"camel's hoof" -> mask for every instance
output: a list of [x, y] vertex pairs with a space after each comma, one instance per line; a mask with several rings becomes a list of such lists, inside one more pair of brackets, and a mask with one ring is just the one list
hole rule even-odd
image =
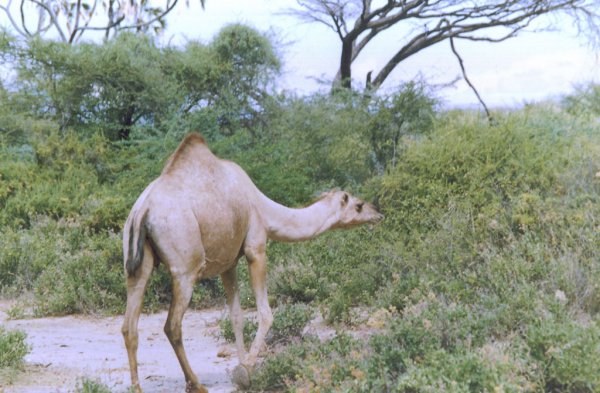
[[204, 386], [200, 384], [196, 384], [189, 382], [186, 385], [185, 393], [208, 393], [208, 391]]
[[232, 373], [232, 379], [235, 384], [242, 388], [249, 388], [251, 384], [250, 377], [250, 370], [245, 366], [239, 363], [234, 369]]

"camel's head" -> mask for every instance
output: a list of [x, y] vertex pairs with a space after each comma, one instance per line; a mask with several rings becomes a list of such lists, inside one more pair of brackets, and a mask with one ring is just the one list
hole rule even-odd
[[339, 211], [338, 221], [333, 227], [345, 229], [368, 223], [372, 224], [377, 223], [383, 219], [384, 217], [373, 204], [366, 202], [343, 191], [332, 191], [331, 196], [334, 202], [338, 204], [340, 210]]

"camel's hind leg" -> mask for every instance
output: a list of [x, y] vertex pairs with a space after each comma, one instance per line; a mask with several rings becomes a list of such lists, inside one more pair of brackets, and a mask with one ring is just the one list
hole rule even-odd
[[137, 392], [141, 392], [138, 375], [137, 364], [138, 332], [138, 323], [143, 301], [143, 297], [148, 280], [154, 268], [154, 256], [151, 248], [148, 244], [144, 244], [144, 257], [140, 267], [137, 270], [134, 275], [127, 277], [127, 305], [122, 330], [128, 355], [131, 377], [131, 382], [133, 389]]
[[166, 324], [164, 330], [175, 352], [185, 376], [186, 382], [186, 392], [201, 393], [207, 393], [208, 391], [199, 381], [189, 364], [182, 342], [182, 319], [191, 299], [194, 286], [196, 279], [196, 273], [191, 274], [181, 274], [172, 276], [173, 285], [173, 295]]
[[233, 330], [240, 363], [244, 362], [246, 355], [243, 333], [243, 327], [244, 321], [243, 314], [240, 303], [238, 282], [237, 281], [237, 265], [234, 265], [233, 267], [221, 275], [222, 281], [226, 294], [227, 303]]

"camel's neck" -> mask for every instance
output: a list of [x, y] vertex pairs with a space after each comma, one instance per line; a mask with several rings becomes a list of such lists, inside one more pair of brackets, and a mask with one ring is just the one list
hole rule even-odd
[[328, 230], [337, 222], [337, 210], [333, 208], [332, 201], [326, 198], [318, 201], [308, 207], [295, 209], [286, 207], [271, 200], [262, 194], [261, 199], [260, 214], [269, 238], [275, 240], [287, 242], [293, 242], [311, 239]]

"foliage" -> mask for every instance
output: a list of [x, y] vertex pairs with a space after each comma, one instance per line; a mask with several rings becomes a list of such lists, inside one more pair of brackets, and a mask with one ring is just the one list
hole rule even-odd
[[433, 125], [437, 100], [423, 83], [406, 83], [389, 96], [370, 99], [351, 92], [341, 92], [333, 96], [325, 95], [316, 95], [283, 103], [286, 109], [272, 126], [276, 129], [294, 130], [286, 136], [290, 145], [288, 154], [292, 157], [301, 158], [303, 166], [310, 162], [310, 167], [303, 168], [306, 174], [312, 181], [327, 186], [354, 187], [365, 182], [375, 175], [381, 174], [390, 166], [394, 166], [404, 147], [404, 139], [414, 137], [429, 132]]
[[574, 93], [565, 96], [562, 100], [562, 104], [568, 112], [574, 115], [581, 116], [589, 115], [596, 116], [600, 113], [600, 86], [596, 84], [587, 84], [589, 85], [577, 86]]
[[75, 392], [80, 393], [111, 393], [110, 388], [100, 382], [92, 379], [86, 378], [81, 378], [77, 383]]
[[7, 368], [17, 368], [21, 366], [24, 356], [29, 352], [29, 348], [25, 341], [26, 335], [20, 331], [8, 331], [2, 326], [0, 326], [0, 369]]
[[546, 320], [532, 325], [526, 333], [526, 341], [530, 351], [531, 358], [541, 366], [536, 371], [539, 382], [545, 391], [580, 392], [593, 392], [600, 390], [600, 367], [598, 361], [600, 357], [600, 347], [598, 343], [600, 328], [598, 321], [586, 326], [570, 320]]
[[[252, 342], [256, 334], [258, 327], [258, 322], [245, 318], [244, 322], [243, 331], [244, 343]], [[230, 318], [223, 318], [219, 323], [221, 336], [226, 340], [230, 342], [235, 342], [235, 336]]]
[[[284, 390], [359, 391], [540, 391], [597, 391], [598, 331], [598, 243], [597, 225], [599, 190], [596, 173], [600, 165], [600, 152], [597, 148], [598, 129], [583, 119], [572, 118], [555, 107], [536, 106], [502, 116], [497, 126], [488, 126], [483, 120], [462, 112], [451, 112], [440, 117], [433, 131], [421, 139], [408, 139], [397, 164], [385, 176], [371, 180], [387, 218], [376, 231], [359, 230], [341, 234], [333, 233], [306, 244], [271, 247], [276, 284], [270, 289], [297, 301], [320, 301], [329, 320], [352, 322], [351, 307], [362, 303], [398, 311], [384, 332], [374, 335], [368, 343], [359, 343], [351, 357], [331, 348], [323, 358], [318, 358], [313, 343], [301, 344], [302, 357], [291, 363], [265, 364], [260, 377]], [[590, 315], [593, 322], [572, 321], [573, 315]], [[284, 360], [301, 350], [295, 346], [279, 356]], [[257, 386], [265, 386], [260, 378]]]
[[[256, 374], [252, 378], [252, 382], [251, 391], [280, 391], [302, 371], [302, 360], [306, 355], [308, 351], [307, 341], [303, 341], [302, 343], [290, 345], [286, 350], [267, 358], [262, 366], [256, 370]], [[316, 340], [311, 340], [310, 344], [316, 344]]]
[[313, 314], [312, 308], [302, 304], [290, 304], [280, 306], [275, 310], [274, 315], [273, 324], [269, 333], [269, 341], [272, 342], [283, 343], [291, 341], [293, 338], [300, 337], [304, 328], [310, 320]]
[[[302, 331], [309, 321], [313, 313], [311, 309], [305, 305], [301, 304], [292, 304], [288, 305], [282, 305], [274, 310], [274, 315], [273, 324], [266, 339], [270, 343], [288, 343], [293, 339], [301, 336]], [[251, 342], [255, 336], [258, 326], [257, 322], [247, 318], [244, 323], [243, 333], [245, 342]], [[220, 321], [221, 334], [227, 341], [234, 342], [235, 338], [231, 322], [229, 318], [225, 318]]]
[[9, 51], [18, 61], [16, 86], [21, 93], [12, 99], [27, 103], [36, 114], [56, 121], [62, 129], [76, 127], [89, 133], [101, 131], [111, 140], [128, 139], [134, 127], [168, 130], [172, 118], [195, 114], [191, 117], [215, 117], [226, 134], [233, 132], [232, 122], [255, 121], [267, 97], [274, 76], [279, 71], [279, 62], [268, 38], [251, 28], [241, 25], [232, 25], [224, 28], [208, 46], [192, 41], [183, 49], [173, 47], [159, 48], [150, 37], [137, 34], [122, 34], [102, 44], [85, 43], [74, 45], [37, 39], [15, 46]]
[[598, 390], [597, 364], [600, 357], [597, 336], [600, 331], [597, 322], [585, 327], [568, 320], [545, 319], [536, 324], [523, 336], [513, 335], [509, 341], [491, 339], [484, 330], [492, 326], [489, 321], [457, 304], [444, 304], [443, 299], [430, 294], [412, 304], [402, 316], [395, 317], [384, 331], [363, 342], [341, 333], [326, 343], [310, 337], [267, 359], [252, 382], [254, 391], [268, 390], [303, 391], [337, 391], [360, 392], [385, 391], [411, 392], [418, 391], [431, 392], [442, 391], [465, 392], [494, 391], [527, 392], [544, 391], [593, 392]]

